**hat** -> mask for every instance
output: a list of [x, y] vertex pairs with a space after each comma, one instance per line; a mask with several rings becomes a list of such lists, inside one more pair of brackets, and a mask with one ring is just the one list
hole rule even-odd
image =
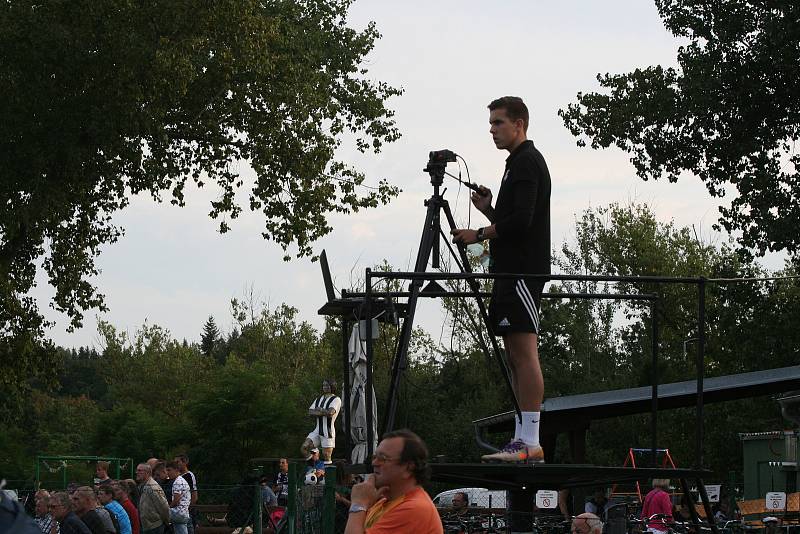
[[778, 522], [778, 518], [773, 516], [767, 516], [766, 518], [765, 516], [762, 520], [763, 523], [773, 522], [777, 523]]

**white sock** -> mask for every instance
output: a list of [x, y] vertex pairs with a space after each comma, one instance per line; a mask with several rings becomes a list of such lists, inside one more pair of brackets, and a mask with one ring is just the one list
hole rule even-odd
[[540, 412], [522, 411], [522, 422], [519, 439], [520, 439], [529, 446], [539, 446], [539, 428]]

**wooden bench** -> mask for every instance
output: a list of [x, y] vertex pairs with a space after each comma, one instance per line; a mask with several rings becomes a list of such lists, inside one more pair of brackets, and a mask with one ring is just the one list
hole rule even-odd
[[784, 524], [788, 520], [796, 523], [800, 510], [800, 492], [787, 494], [786, 508], [785, 512], [781, 511], [767, 510], [765, 498], [737, 501], [738, 507], [743, 517], [751, 516], [748, 522], [754, 524], [761, 524], [760, 520], [764, 517], [769, 516], [784, 517]]

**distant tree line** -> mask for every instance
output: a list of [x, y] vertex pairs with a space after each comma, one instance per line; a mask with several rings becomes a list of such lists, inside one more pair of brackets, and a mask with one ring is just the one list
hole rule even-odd
[[[36, 348], [51, 377], [43, 381], [40, 373], [31, 373], [25, 396], [5, 402], [0, 421], [0, 475], [10, 479], [31, 479], [35, 454], [106, 455], [139, 459], [188, 452], [194, 470], [205, 482], [232, 482], [247, 470], [249, 458], [299, 455], [298, 448], [311, 424], [305, 410], [326, 376], [342, 381], [339, 324], [329, 321], [321, 332], [299, 318], [296, 309], [284, 304], [271, 309], [250, 298], [232, 300], [233, 329], [222, 333], [212, 316], [198, 328], [198, 341], [179, 341], [161, 326], [145, 324], [131, 337], [107, 323], [100, 323], [98, 347], [70, 349], [45, 345]], [[471, 420], [510, 409], [510, 403], [495, 364], [488, 361], [478, 347], [475, 329], [465, 318], [476, 313], [472, 302], [445, 298], [443, 302], [443, 329], [435, 335], [418, 329], [414, 332], [409, 367], [400, 391], [398, 425], [411, 427], [426, 439], [434, 455], [444, 454], [451, 461], [475, 461], [480, 453], [474, 443]], [[647, 205], [611, 206], [585, 211], [576, 223], [575, 238], [556, 251], [557, 270], [564, 273], [725, 277], [796, 276], [798, 267], [791, 262], [772, 273], [726, 244], [701, 243], [690, 229], [659, 222]], [[544, 299], [541, 347], [547, 397], [650, 385], [650, 307], [625, 301]], [[706, 377], [793, 365], [800, 360], [800, 283], [791, 279], [708, 285]], [[694, 286], [646, 284], [550, 283], [549, 291], [653, 293], [659, 295], [660, 353], [660, 383], [694, 378], [697, 292]], [[766, 390], [763, 398], [706, 407], [706, 459], [721, 478], [742, 465], [737, 433], [784, 428], [779, 411]], [[629, 447], [649, 447], [648, 419], [645, 415], [603, 420], [590, 426], [587, 460], [602, 465], [620, 465]], [[670, 448], [679, 465], [689, 465], [693, 458], [693, 409], [661, 412], [659, 446]], [[397, 330], [383, 327], [376, 346], [375, 377], [381, 417]], [[556, 461], [570, 461], [566, 440], [557, 442]]]

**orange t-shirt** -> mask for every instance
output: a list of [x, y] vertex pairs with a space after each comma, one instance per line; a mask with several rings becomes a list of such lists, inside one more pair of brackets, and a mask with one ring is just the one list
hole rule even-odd
[[443, 528], [438, 512], [428, 494], [421, 487], [417, 487], [402, 496], [390, 501], [384, 498], [379, 500], [368, 510], [364, 526], [367, 534], [443, 534]]

